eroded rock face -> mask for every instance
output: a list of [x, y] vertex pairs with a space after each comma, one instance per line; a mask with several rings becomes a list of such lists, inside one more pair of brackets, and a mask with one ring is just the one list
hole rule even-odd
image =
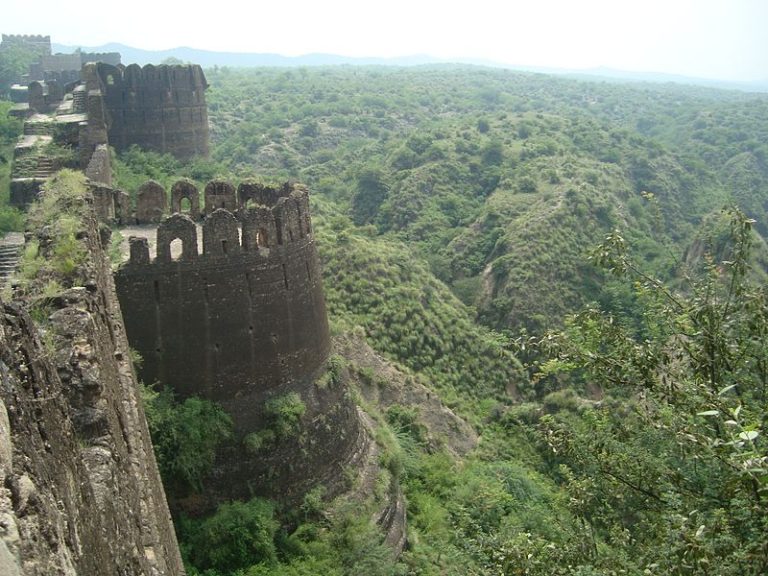
[[85, 209], [84, 228], [78, 238], [86, 245], [87, 257], [83, 267], [84, 286], [71, 288], [45, 301], [47, 319], [32, 320], [23, 302], [0, 303], [0, 574], [100, 576], [106, 574], [144, 575], [183, 574], [183, 568], [152, 449], [111, 277], [92, 210]]

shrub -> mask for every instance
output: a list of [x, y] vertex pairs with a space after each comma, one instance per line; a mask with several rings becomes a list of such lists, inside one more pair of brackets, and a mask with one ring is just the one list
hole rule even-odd
[[247, 502], [236, 501], [220, 505], [213, 516], [197, 521], [184, 519], [181, 524], [181, 531], [186, 543], [185, 554], [196, 567], [203, 570], [211, 569], [224, 573], [229, 573], [261, 563], [272, 564], [277, 563], [277, 553], [274, 540], [279, 524], [275, 517], [274, 505], [266, 500], [255, 498]]
[[177, 402], [171, 390], [167, 388], [157, 392], [148, 387], [143, 387], [143, 397], [147, 419], [163, 482], [167, 490], [174, 489], [183, 493], [189, 490], [202, 491], [203, 481], [212, 468], [218, 447], [225, 441], [232, 437], [232, 421], [222, 408], [212, 402], [195, 397], [188, 398], [181, 403]]

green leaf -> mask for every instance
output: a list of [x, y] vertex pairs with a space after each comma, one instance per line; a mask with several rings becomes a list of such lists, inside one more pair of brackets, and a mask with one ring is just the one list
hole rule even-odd
[[718, 396], [721, 396], [725, 394], [731, 390], [736, 387], [736, 384], [732, 384], [732, 385], [727, 386], [718, 392]]
[[753, 431], [744, 431], [740, 433], [739, 434], [739, 438], [743, 440], [750, 441], [751, 441], [758, 437], [759, 433], [760, 432], [756, 431], [752, 430]]
[[697, 413], [698, 416], [703, 416], [707, 417], [712, 416], [716, 416], [720, 414], [721, 413], [717, 410], [709, 410]]

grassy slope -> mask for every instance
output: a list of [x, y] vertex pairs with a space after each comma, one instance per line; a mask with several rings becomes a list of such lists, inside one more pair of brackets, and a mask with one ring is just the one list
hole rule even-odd
[[[431, 272], [449, 285], [466, 304], [477, 306], [482, 321], [492, 327], [542, 329], [588, 300], [603, 297], [595, 273], [582, 266], [586, 252], [612, 227], [620, 227], [655, 271], [668, 274], [675, 256], [680, 256], [703, 217], [732, 198], [742, 200], [758, 219], [764, 214], [768, 180], [764, 179], [767, 123], [761, 113], [768, 100], [760, 96], [685, 87], [662, 87], [593, 83], [469, 67], [426, 67], [412, 69], [366, 68], [223, 70], [209, 73], [209, 95], [216, 159], [224, 170], [270, 179], [293, 178], [307, 182], [315, 193], [334, 201], [360, 224], [373, 223], [377, 233], [406, 242], [416, 256], [428, 262]], [[704, 129], [713, 122], [723, 123], [711, 133]]]

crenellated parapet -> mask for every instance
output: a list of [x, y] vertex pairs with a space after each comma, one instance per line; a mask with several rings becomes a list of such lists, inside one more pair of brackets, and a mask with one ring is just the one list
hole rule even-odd
[[41, 55], [51, 55], [51, 39], [49, 35], [27, 35], [1, 34], [0, 50], [13, 48], [14, 47], [23, 48], [37, 53]]
[[143, 148], [172, 154], [181, 159], [208, 155], [208, 121], [205, 94], [208, 85], [201, 67], [197, 65], [147, 65], [143, 67], [133, 64], [128, 66], [97, 63], [96, 70], [104, 103], [109, 115], [109, 141], [119, 152], [133, 145], [138, 145]]
[[245, 399], [250, 398], [260, 407], [267, 391], [312, 377], [327, 359], [330, 343], [319, 261], [310, 223], [308, 192], [304, 186], [288, 185], [278, 188], [263, 187], [262, 204], [251, 201], [236, 211], [218, 208], [206, 216], [201, 225], [185, 214], [175, 213], [158, 224], [154, 253], [150, 253], [150, 241], [146, 238], [129, 238], [130, 258], [114, 276], [130, 340], [143, 358], [142, 377], [145, 382], [162, 381], [183, 396], [196, 394], [221, 402], [239, 423], [246, 426], [255, 412]]

